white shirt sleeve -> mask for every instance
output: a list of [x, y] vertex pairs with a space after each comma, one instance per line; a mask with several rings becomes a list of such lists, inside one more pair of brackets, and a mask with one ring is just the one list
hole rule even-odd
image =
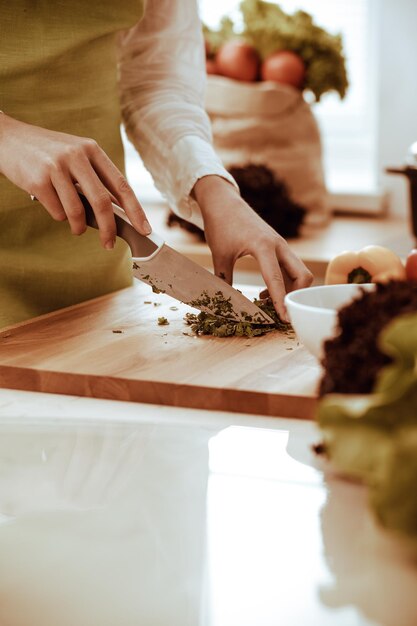
[[120, 34], [119, 43], [119, 79], [122, 114], [128, 137], [136, 147], [146, 167], [152, 175], [156, 186], [165, 197], [173, 210], [186, 219], [202, 227], [202, 219], [200, 209], [190, 193], [196, 181], [203, 176], [214, 174], [221, 176], [236, 186], [235, 181], [225, 169], [211, 144], [211, 130], [209, 120], [204, 110], [204, 104], [206, 77], [203, 38], [196, 0], [147, 0], [143, 19], [131, 29]]

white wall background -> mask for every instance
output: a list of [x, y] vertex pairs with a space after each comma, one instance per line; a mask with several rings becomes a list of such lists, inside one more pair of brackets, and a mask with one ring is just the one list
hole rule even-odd
[[417, 0], [378, 0], [379, 9], [378, 32], [378, 60], [379, 64], [378, 99], [378, 144], [377, 149], [380, 180], [392, 191], [392, 210], [396, 213], [405, 213], [408, 202], [408, 189], [403, 178], [383, 175], [383, 170], [386, 166], [401, 164], [411, 143], [417, 139]]

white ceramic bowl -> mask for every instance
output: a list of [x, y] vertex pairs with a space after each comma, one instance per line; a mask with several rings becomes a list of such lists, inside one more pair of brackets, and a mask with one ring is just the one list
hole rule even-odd
[[361, 284], [363, 285], [351, 284], [329, 285], [319, 286], [296, 290], [287, 294], [285, 298], [285, 302], [290, 320], [296, 334], [300, 341], [316, 358], [321, 359], [322, 351], [324, 341], [334, 336], [337, 326], [337, 316], [338, 310], [359, 296], [362, 289], [370, 291], [375, 288], [375, 284]]

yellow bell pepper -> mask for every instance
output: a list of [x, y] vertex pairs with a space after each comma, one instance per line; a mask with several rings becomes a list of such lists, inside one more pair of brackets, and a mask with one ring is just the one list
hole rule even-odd
[[397, 255], [390, 250], [384, 247], [375, 245], [370, 245], [357, 252], [349, 251], [345, 251], [333, 258], [328, 265], [325, 277], [325, 284], [332, 284], [355, 283], [359, 284], [373, 282], [387, 282], [391, 280], [406, 280], [405, 268]]

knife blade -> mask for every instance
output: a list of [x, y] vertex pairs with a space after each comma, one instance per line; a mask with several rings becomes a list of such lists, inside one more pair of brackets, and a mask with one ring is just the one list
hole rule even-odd
[[[141, 235], [131, 224], [126, 214], [122, 208], [112, 203], [116, 224], [117, 235], [127, 242], [132, 252], [133, 276], [150, 285], [156, 292], [165, 293], [190, 306], [217, 316], [236, 321], [247, 321], [258, 324], [274, 324], [273, 320], [255, 304], [227, 283], [167, 245], [159, 235], [152, 233], [148, 236]], [[88, 200], [83, 194], [78, 193], [85, 209], [87, 225], [98, 228], [94, 212]]]

